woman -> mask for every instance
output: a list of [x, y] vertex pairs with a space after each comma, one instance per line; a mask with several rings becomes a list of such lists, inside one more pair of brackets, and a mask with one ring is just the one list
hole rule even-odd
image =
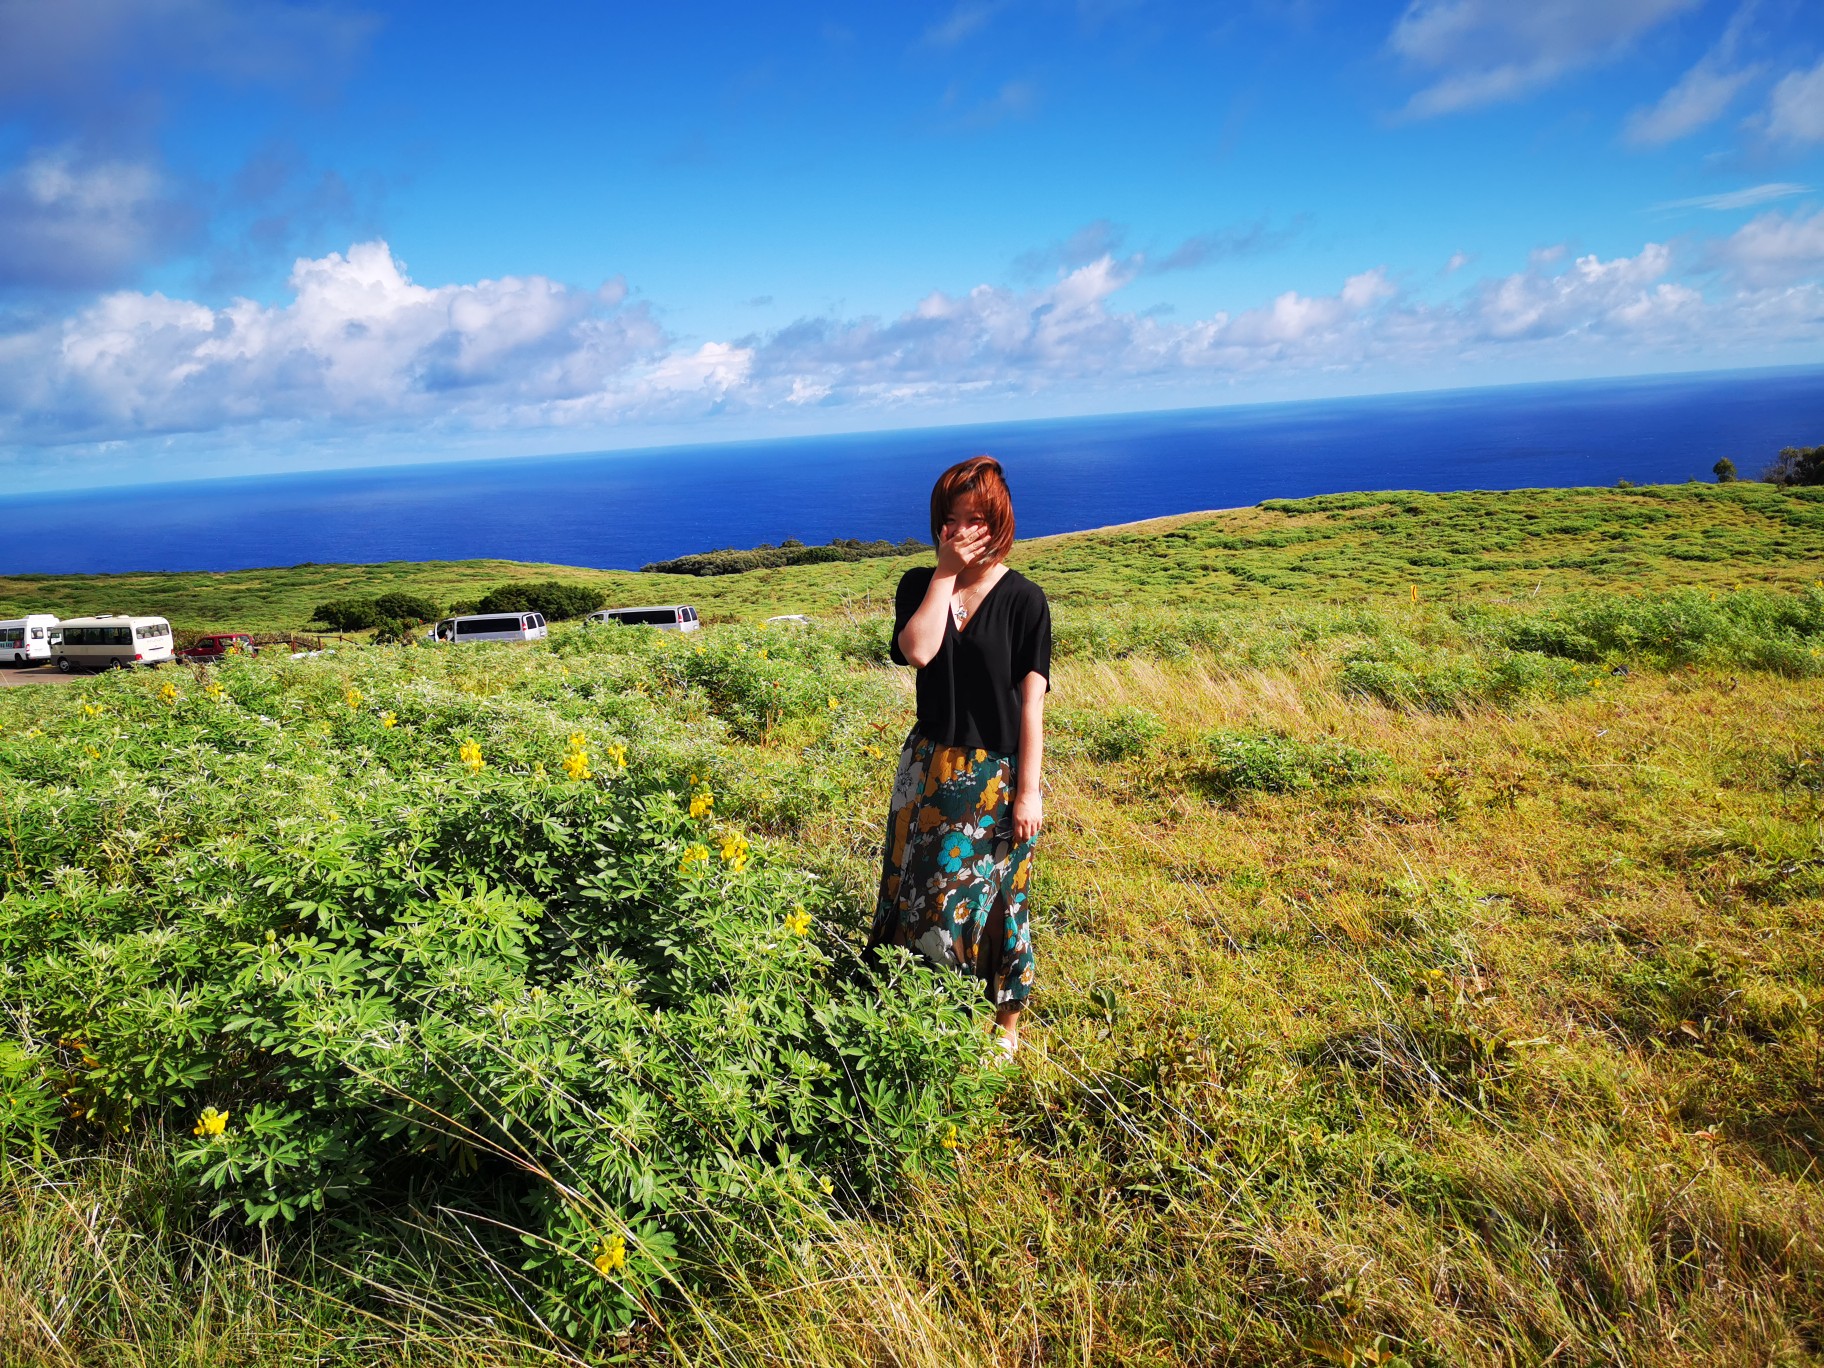
[[1026, 904], [1035, 840], [1042, 824], [1043, 707], [1049, 686], [1051, 635], [1048, 603], [1039, 587], [1002, 563], [1014, 540], [1014, 514], [1001, 466], [981, 455], [947, 469], [932, 490], [930, 513], [938, 563], [906, 572], [897, 589], [892, 659], [916, 668], [917, 722], [903, 747], [891, 803], [878, 905], [869, 945], [898, 944], [977, 978], [993, 1007], [1002, 1050], [1010, 1058], [1018, 1047], [1019, 1016], [1033, 984], [1033, 957]]

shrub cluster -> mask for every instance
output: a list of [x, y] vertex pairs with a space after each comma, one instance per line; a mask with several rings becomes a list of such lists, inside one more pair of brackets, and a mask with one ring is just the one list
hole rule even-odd
[[1762, 480], [1781, 486], [1824, 486], [1824, 444], [1808, 448], [1791, 447], [1780, 450], [1776, 459], [1763, 473]]
[[392, 592], [374, 597], [357, 597], [329, 601], [315, 607], [311, 619], [335, 631], [359, 631], [394, 622], [416, 623], [435, 620], [442, 612], [435, 602], [420, 595], [404, 592]]
[[1723, 593], [1687, 590], [1649, 596], [1611, 594], [1582, 596], [1545, 612], [1508, 619], [1496, 625], [1496, 638], [1507, 648], [1584, 662], [1641, 661], [1664, 667], [1692, 665], [1762, 669], [1799, 678], [1824, 675], [1824, 590], [1816, 586], [1796, 592], [1749, 590]]
[[551, 623], [574, 619], [602, 607], [605, 595], [602, 589], [554, 581], [504, 584], [491, 590], [476, 604], [474, 612], [486, 613], [539, 612]]
[[[171, 1148], [194, 1193], [222, 1216], [261, 1224], [339, 1210], [348, 1231], [361, 1204], [455, 1203], [484, 1214], [479, 1230], [524, 1231], [491, 1253], [520, 1263], [543, 1290], [546, 1320], [580, 1336], [622, 1325], [663, 1284], [724, 1256], [731, 1231], [789, 1229], [795, 1215], [834, 1201], [874, 1199], [910, 1167], [947, 1163], [955, 1133], [980, 1121], [993, 1086], [968, 985], [897, 956], [870, 970], [824, 929], [833, 911], [819, 884], [775, 862], [708, 783], [679, 775], [665, 737], [687, 737], [694, 700], [723, 679], [730, 717], [756, 716], [740, 661], [673, 640], [640, 661], [687, 677], [661, 704], [612, 677], [502, 649], [429, 655], [353, 650], [334, 659], [233, 661], [207, 680], [128, 675], [35, 692], [36, 725], [0, 733], [15, 864], [0, 902], [0, 1146], [73, 1148], [129, 1133]], [[839, 720], [830, 675], [767, 654], [787, 692]], [[659, 635], [574, 631], [579, 639]]]
[[727, 548], [647, 564], [641, 567], [643, 572], [709, 576], [737, 574], [759, 569], [795, 565], [927, 554], [931, 548], [928, 543], [915, 539], [895, 543], [883, 540], [863, 541], [850, 538], [837, 538], [825, 545], [808, 546], [795, 539], [788, 539], [776, 547], [769, 544], [746, 550]]
[[1345, 693], [1374, 699], [1389, 707], [1437, 712], [1462, 711], [1478, 706], [1512, 707], [1532, 699], [1562, 699], [1587, 693], [1598, 685], [1604, 675], [1592, 667], [1534, 651], [1429, 649], [1390, 635], [1345, 656], [1337, 682]]
[[1305, 741], [1279, 733], [1220, 731], [1209, 734], [1193, 759], [1194, 776], [1208, 790], [1221, 797], [1251, 792], [1280, 794], [1307, 790], [1345, 787], [1370, 780], [1384, 771], [1385, 757], [1331, 740]]

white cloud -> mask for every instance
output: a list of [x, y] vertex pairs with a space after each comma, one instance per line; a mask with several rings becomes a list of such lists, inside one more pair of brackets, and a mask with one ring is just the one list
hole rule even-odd
[[1792, 285], [1824, 271], [1824, 209], [1805, 216], [1771, 212], [1756, 217], [1714, 248], [1712, 259], [1748, 287], [1765, 289]]
[[88, 112], [126, 100], [134, 89], [196, 72], [240, 84], [308, 85], [317, 90], [341, 78], [378, 28], [374, 19], [346, 7], [245, 0], [0, 0], [0, 104], [61, 105]]
[[1678, 316], [1696, 313], [1703, 297], [1685, 285], [1664, 281], [1672, 266], [1672, 253], [1665, 245], [1649, 243], [1637, 255], [1604, 262], [1594, 254], [1575, 259], [1566, 270], [1550, 274], [1539, 266], [1480, 286], [1462, 319], [1471, 335], [1480, 340], [1508, 341], [1566, 337], [1582, 333], [1629, 333], [1675, 321]]
[[924, 35], [924, 42], [930, 46], [943, 47], [955, 46], [982, 29], [1002, 6], [998, 3], [966, 3], [957, 5], [946, 19], [928, 28]]
[[1320, 374], [1438, 374], [1498, 358], [1612, 367], [1636, 356], [1676, 356], [1722, 365], [1744, 348], [1758, 360], [1775, 347], [1815, 347], [1824, 325], [1824, 210], [1806, 217], [1766, 213], [1730, 236], [1680, 252], [1653, 242], [1631, 255], [1567, 257], [1560, 247], [1533, 252], [1522, 270], [1470, 282], [1444, 300], [1410, 294], [1382, 267], [1353, 274], [1329, 291], [1288, 290], [1189, 322], [1120, 304], [1121, 293], [1143, 275], [1144, 259], [1106, 254], [1028, 290], [983, 284], [962, 292], [932, 291], [893, 318], [806, 318], [771, 332], [682, 343], [667, 337], [621, 281], [587, 292], [536, 275], [432, 286], [415, 283], [383, 242], [296, 263], [283, 303], [237, 300], [222, 309], [154, 293], [116, 291], [65, 319], [0, 335], [0, 441], [13, 448], [267, 428], [329, 436], [402, 429], [424, 434], [580, 428], [821, 407], [928, 410], [978, 396], [1209, 391], [1210, 386]]
[[1703, 0], [1411, 0], [1389, 37], [1390, 48], [1414, 66], [1437, 74], [1434, 82], [1413, 96], [1406, 111], [1415, 117], [1428, 117], [1521, 98], [1576, 70], [1620, 56], [1641, 35], [1677, 14], [1697, 7]]
[[[611, 410], [621, 387], [640, 388], [640, 366], [667, 361], [664, 335], [642, 306], [625, 306], [625, 287], [617, 282], [595, 292], [578, 291], [536, 275], [430, 288], [412, 282], [383, 242], [297, 263], [290, 278], [293, 299], [278, 307], [239, 298], [220, 310], [154, 293], [116, 292], [56, 326], [6, 340], [24, 362], [15, 375], [14, 410], [0, 418], [0, 430], [62, 438], [210, 429], [255, 420], [294, 420], [328, 425], [457, 418], [492, 423], [586, 398], [597, 411]], [[664, 379], [683, 375], [688, 363], [677, 362]]]
[[1662, 210], [1699, 208], [1716, 211], [1735, 211], [1810, 193], [1812, 186], [1788, 182], [1772, 182], [1732, 191], [1665, 202], [1653, 207]]
[[1652, 106], [1631, 112], [1624, 126], [1624, 139], [1635, 146], [1656, 147], [1681, 139], [1721, 117], [1740, 92], [1759, 72], [1754, 68], [1722, 70], [1706, 59], [1692, 68]]
[[0, 181], [0, 286], [91, 287], [115, 283], [147, 260], [157, 257], [194, 229], [194, 218], [169, 194], [163, 176], [147, 162], [129, 160], [86, 160], [70, 149], [40, 150]]
[[1715, 45], [1652, 106], [1633, 110], [1623, 127], [1624, 140], [1639, 147], [1657, 147], [1681, 139], [1720, 118], [1744, 87], [1761, 73], [1758, 66], [1741, 64], [1738, 55], [1754, 13], [1756, 0], [1743, 0]]
[[1796, 71], [1785, 76], [1775, 86], [1770, 99], [1767, 120], [1768, 133], [1775, 139], [1796, 143], [1824, 143], [1824, 59], [1807, 71]]

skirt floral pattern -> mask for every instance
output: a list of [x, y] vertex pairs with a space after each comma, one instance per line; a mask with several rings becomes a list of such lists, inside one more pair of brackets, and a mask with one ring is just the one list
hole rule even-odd
[[1015, 757], [979, 749], [939, 745], [913, 730], [902, 750], [891, 801], [878, 904], [868, 945], [894, 944], [912, 949], [934, 964], [954, 968], [980, 979], [987, 998], [998, 1007], [1023, 1005], [1033, 985], [1034, 964], [1026, 904], [1035, 841], [1013, 842], [1012, 805], [1016, 766]]

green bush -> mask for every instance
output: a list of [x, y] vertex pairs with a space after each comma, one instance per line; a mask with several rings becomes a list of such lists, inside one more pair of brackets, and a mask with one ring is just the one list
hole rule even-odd
[[1781, 450], [1775, 462], [1762, 473], [1762, 480], [1781, 486], [1824, 486], [1824, 444], [1810, 448], [1789, 447]]
[[[525, 1232], [490, 1246], [491, 1258], [521, 1262], [543, 1290], [546, 1322], [582, 1338], [626, 1324], [638, 1301], [727, 1257], [732, 1231], [780, 1231], [827, 1202], [876, 1200], [910, 1168], [948, 1163], [947, 1140], [982, 1121], [994, 1084], [981, 1065], [986, 1038], [969, 984], [897, 955], [870, 971], [821, 928], [835, 912], [819, 884], [772, 861], [728, 800], [679, 775], [701, 725], [683, 722], [695, 685], [665, 707], [614, 682], [649, 679], [652, 664], [710, 672], [685, 642], [602, 663], [599, 682], [547, 655], [350, 651], [300, 664], [277, 658], [230, 662], [206, 681], [123, 675], [35, 696], [37, 726], [0, 732], [0, 774], [17, 848], [0, 912], [0, 1146], [75, 1151], [130, 1132], [170, 1148], [197, 1198], [222, 1217], [260, 1224], [338, 1212], [345, 1232], [369, 1228], [357, 1211], [454, 1202], [481, 1215], [477, 1232]], [[831, 687], [809, 664], [785, 663], [797, 692]]]
[[539, 612], [551, 623], [580, 617], [601, 607], [604, 596], [601, 589], [555, 581], [505, 584], [497, 587], [483, 596], [474, 610], [481, 613]]
[[1801, 677], [1824, 675], [1824, 589], [1814, 587], [1795, 592], [1752, 590], [1725, 592], [1687, 590], [1649, 596], [1610, 594], [1577, 598], [1546, 612], [1512, 618], [1497, 628], [1498, 639], [1509, 648], [1593, 663], [1615, 660], [1643, 661], [1664, 667], [1688, 665], [1760, 669]]
[[1599, 685], [1603, 674], [1584, 665], [1532, 651], [1423, 649], [1410, 641], [1389, 637], [1345, 656], [1339, 675], [1339, 685], [1346, 694], [1370, 698], [1390, 707], [1438, 712], [1459, 711], [1482, 705], [1510, 707], [1532, 699], [1560, 699], [1585, 694]]
[[404, 592], [391, 592], [377, 597], [374, 601], [376, 616], [380, 619], [400, 619], [416, 623], [432, 622], [441, 616], [441, 610], [437, 603], [421, 595]]
[[765, 545], [749, 550], [721, 549], [643, 565], [642, 572], [712, 576], [744, 573], [758, 569], [794, 565], [893, 557], [927, 555], [931, 549], [929, 543], [915, 539], [895, 543], [882, 540], [862, 541], [851, 538], [838, 538], [823, 546], [808, 546], [790, 538], [779, 546]]
[[1219, 797], [1249, 792], [1280, 793], [1344, 787], [1369, 780], [1384, 770], [1384, 757], [1331, 740], [1305, 741], [1276, 733], [1219, 731], [1209, 735], [1193, 759], [1194, 776]]
[[1092, 759], [1103, 762], [1116, 762], [1142, 757], [1150, 751], [1163, 733], [1164, 725], [1156, 715], [1145, 709], [1130, 706], [1120, 708], [1111, 714], [1093, 716], [1088, 721], [1086, 730], [1087, 752]]
[[381, 617], [375, 600], [370, 598], [349, 598], [329, 601], [319, 605], [313, 610], [311, 621], [322, 624], [331, 630], [342, 632], [364, 630], [374, 626]]

